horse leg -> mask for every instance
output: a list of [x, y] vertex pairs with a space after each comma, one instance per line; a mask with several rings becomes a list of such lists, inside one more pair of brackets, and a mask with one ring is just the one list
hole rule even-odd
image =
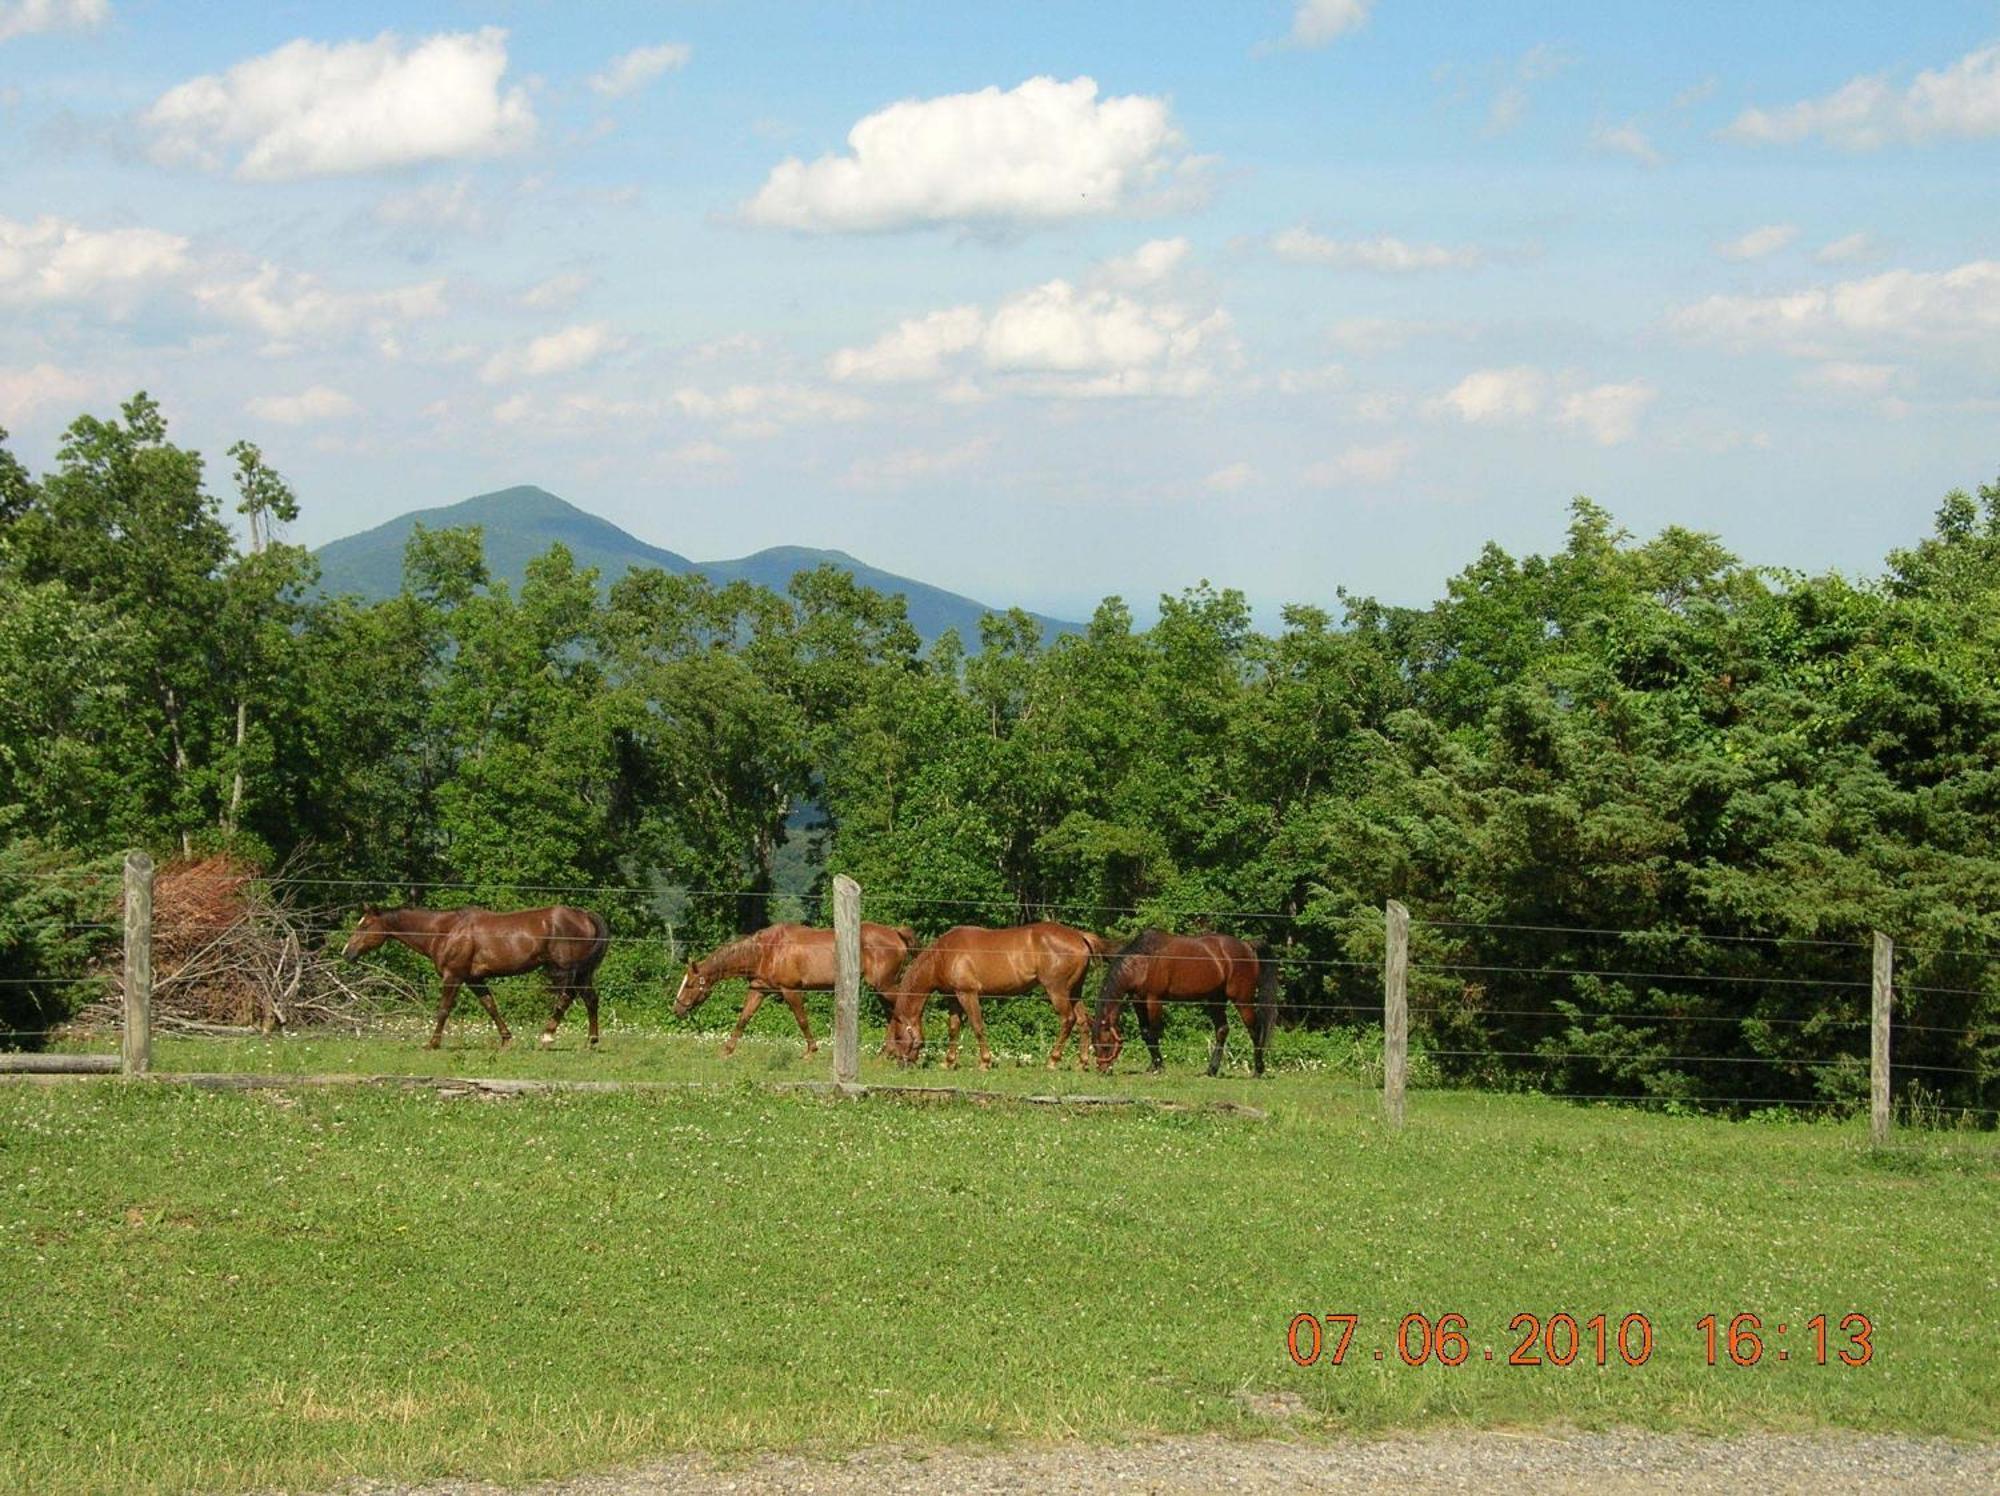
[[954, 995], [949, 1001], [947, 1008], [947, 1023], [948, 1041], [945, 1065], [947, 1069], [955, 1069], [957, 1065], [961, 1026], [965, 1015], [959, 999]]
[[789, 1006], [805, 1039], [805, 1056], [810, 1057], [815, 1053], [817, 1048], [802, 994], [799, 990], [786, 988], [781, 990], [782, 995]]
[[439, 1048], [446, 1023], [455, 1005], [460, 983], [454, 978], [442, 978], [441, 983], [441, 993], [432, 1034], [425, 1047], [434, 1050]]
[[1225, 1052], [1228, 1023], [1227, 1016], [1227, 1003], [1220, 1001], [1209, 1004], [1209, 1011], [1214, 1030], [1208, 1061], [1207, 1073], [1212, 1078], [1218, 1075], [1221, 1061]]
[[593, 1050], [599, 1043], [600, 1038], [599, 1021], [599, 999], [595, 988], [594, 975], [584, 977], [581, 984], [581, 996], [585, 1006], [588, 1023], [588, 1041]]
[[511, 1043], [511, 1033], [502, 1015], [488, 984], [484, 982], [471, 983], [483, 1006], [498, 1028], [500, 1047], [504, 1049]]
[[992, 1066], [992, 1056], [987, 1043], [979, 997], [977, 991], [967, 991], [959, 993], [959, 1000], [966, 1012], [975, 1034], [979, 1056], [979, 1065], [982, 1070], [990, 1070]]
[[549, 977], [556, 996], [550, 1017], [539, 1041], [543, 1048], [552, 1046], [560, 1024], [575, 995], [573, 973], [551, 967]]
[[[1050, 987], [1049, 995], [1059, 1021], [1056, 1045], [1047, 1062], [1047, 1068], [1052, 1071], [1059, 1068], [1065, 1048], [1079, 1017], [1079, 1005], [1074, 996], [1058, 987]], [[1087, 1050], [1080, 1039], [1080, 1049]]]
[[762, 987], [754, 984], [749, 989], [747, 996], [732, 1032], [725, 1041], [721, 1051], [723, 1058], [733, 1054], [741, 1037], [766, 994]]
[[1164, 1008], [1156, 1001], [1149, 1001], [1141, 1017], [1142, 1034], [1150, 1055], [1149, 1072], [1154, 1074], [1163, 1073], [1164, 1065], [1161, 1044], [1164, 1028]]
[[1253, 1050], [1253, 1074], [1261, 1077], [1264, 1072], [1264, 1034], [1261, 1026], [1258, 1022], [1254, 1005], [1248, 1001], [1242, 1001], [1237, 1003], [1237, 1010], [1246, 1030], [1251, 1035]]

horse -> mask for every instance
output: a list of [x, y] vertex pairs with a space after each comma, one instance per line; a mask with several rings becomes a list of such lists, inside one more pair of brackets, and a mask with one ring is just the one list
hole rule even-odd
[[[976, 1037], [982, 1069], [992, 1067], [980, 1003], [983, 997], [1021, 995], [1039, 984], [1047, 993], [1060, 1024], [1056, 1045], [1047, 1062], [1050, 1070], [1058, 1067], [1073, 1027], [1087, 1023], [1081, 989], [1090, 962], [1103, 956], [1109, 946], [1103, 937], [1054, 922], [1040, 922], [1008, 928], [954, 927], [940, 936], [906, 967], [894, 995], [890, 1037], [885, 1049], [908, 1064], [919, 1057], [923, 1048], [922, 1013], [933, 991], [949, 993], [947, 1066], [956, 1067], [962, 1017], [970, 1019]], [[1089, 1050], [1079, 1038], [1079, 1062], [1087, 1069]]]
[[574, 999], [581, 996], [588, 1016], [590, 1045], [599, 1044], [598, 999], [593, 976], [608, 950], [608, 923], [594, 911], [559, 905], [500, 914], [476, 907], [442, 911], [405, 907], [384, 910], [370, 904], [342, 952], [344, 959], [358, 958], [393, 938], [428, 958], [439, 974], [442, 989], [434, 1026], [426, 1048], [437, 1049], [461, 985], [470, 985], [498, 1028], [503, 1049], [513, 1038], [488, 986], [489, 980], [545, 968], [557, 999], [539, 1043], [550, 1047], [562, 1018]]
[[[748, 977], [749, 990], [737, 1020], [721, 1051], [725, 1057], [732, 1054], [753, 1015], [770, 992], [777, 991], [790, 1007], [806, 1042], [805, 1055], [814, 1055], [817, 1047], [803, 1000], [804, 991], [832, 991], [836, 979], [834, 931], [800, 924], [776, 924], [721, 946], [698, 962], [690, 959], [676, 995], [673, 1013], [681, 1018], [703, 1002], [718, 978]], [[914, 930], [864, 922], [861, 926], [861, 974], [880, 994], [886, 992], [918, 943]]]
[[1093, 1024], [1093, 1041], [1099, 1069], [1108, 1073], [1122, 1048], [1119, 1019], [1122, 1002], [1132, 1000], [1151, 1059], [1150, 1072], [1159, 1074], [1164, 1068], [1160, 1047], [1165, 1001], [1204, 1003], [1215, 1028], [1206, 1071], [1212, 1077], [1218, 1074], [1228, 1028], [1228, 1005], [1233, 1003], [1252, 1038], [1254, 1074], [1264, 1074], [1265, 1049], [1277, 1014], [1277, 962], [1257, 943], [1222, 934], [1182, 936], [1149, 927], [1112, 954], [1100, 992]]

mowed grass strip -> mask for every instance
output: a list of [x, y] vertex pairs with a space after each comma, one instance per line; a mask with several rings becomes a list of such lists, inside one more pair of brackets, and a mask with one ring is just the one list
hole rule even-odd
[[[1125, 1437], [1155, 1431], [1268, 1429], [1267, 1410], [1291, 1406], [1290, 1429], [1374, 1430], [1418, 1424], [1637, 1426], [1707, 1430], [1834, 1425], [1988, 1438], [2000, 1435], [2000, 1296], [1992, 1234], [2000, 1162], [1991, 1136], [1938, 1138], [1874, 1156], [1854, 1128], [1681, 1120], [1520, 1099], [1425, 1094], [1404, 1136], [1385, 1135], [1372, 1097], [1296, 1072], [1261, 1084], [1168, 1077], [1163, 1093], [1253, 1096], [1270, 1121], [1209, 1113], [829, 1101], [741, 1086], [676, 1093], [478, 1099], [350, 1089], [217, 1093], [112, 1081], [0, 1088], [0, 1490], [320, 1489], [350, 1477], [541, 1477], [691, 1449]], [[1508, 1367], [1515, 1314], [1649, 1314], [1656, 1338], [1648, 1365]], [[1465, 1315], [1473, 1353], [1464, 1366], [1404, 1366], [1394, 1344], [1408, 1312]], [[1292, 1364], [1285, 1330], [1300, 1310], [1361, 1317], [1345, 1366]], [[1762, 1315], [1768, 1352], [1756, 1369], [1705, 1365], [1698, 1316]], [[1813, 1365], [1806, 1319], [1860, 1311], [1875, 1324], [1869, 1366]]]

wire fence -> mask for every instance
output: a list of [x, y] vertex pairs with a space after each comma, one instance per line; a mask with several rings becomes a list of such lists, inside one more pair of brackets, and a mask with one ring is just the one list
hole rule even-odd
[[[1706, 1108], [1854, 1110], [1872, 1057], [1866, 1040], [1869, 940], [1668, 927], [1633, 929], [1586, 923], [1415, 917], [1409, 975], [1416, 1089], [1471, 1085], [1581, 1101]], [[555, 894], [599, 900], [633, 898], [710, 914], [610, 932], [596, 994], [614, 1034], [681, 1043], [698, 1062], [718, 1068], [737, 1038], [772, 1055], [831, 1035], [830, 999], [818, 994], [751, 1001], [734, 985], [691, 1012], [673, 1012], [684, 961], [694, 957], [683, 931], [775, 894], [769, 889], [345, 878], [292, 873], [245, 879], [261, 899], [312, 898], [324, 956], [334, 957], [362, 892], [388, 890], [449, 906], [461, 895]], [[1380, 909], [1318, 906], [1305, 911], [1206, 909], [1193, 922], [1252, 935], [1285, 977], [1273, 1062], [1334, 1070], [1371, 1083], [1382, 1060]], [[1896, 1013], [1898, 1103], [1983, 1122], [2000, 1116], [2000, 984], [1966, 986], [1964, 973], [2000, 964], [1995, 952], [1914, 942], [1901, 953], [1919, 978], [1947, 960], [1960, 981], [1899, 979], [1899, 1000], [1941, 1000], [1944, 1012]], [[1064, 1026], [1061, 1003], [1036, 990], [985, 996], [976, 1011], [1006, 1060], [1038, 1064], [1060, 1033], [1068, 1061], [1095, 1039], [1091, 1019]], [[930, 934], [952, 910], [1064, 914], [1090, 930], [1123, 930], [1160, 914], [1160, 906], [1015, 899], [987, 890], [961, 895], [869, 890], [871, 907], [931, 911]], [[58, 921], [60, 932], [104, 947], [93, 972], [0, 977], [0, 988], [47, 996], [49, 1009], [71, 1010], [86, 991], [114, 1000], [122, 980], [113, 960], [124, 922], [111, 917]], [[406, 998], [357, 1017], [352, 1032], [400, 1043], [429, 1031], [435, 986], [420, 962], [403, 955]], [[460, 1000], [449, 1032], [461, 1043], [507, 1019], [526, 1030], [551, 1003], [516, 986], [504, 989], [490, 1021], [474, 994]], [[1191, 1064], [1212, 1036], [1206, 1011], [1172, 1009], [1170, 1059]], [[18, 1021], [0, 1032], [0, 1045], [91, 1044], [91, 1035], [54, 1020], [39, 1028]], [[199, 944], [242, 928], [242, 916], [179, 920], [175, 938]], [[974, 1013], [945, 991], [925, 1006], [933, 1046], [944, 1024], [963, 1017], [969, 1044]], [[1239, 1022], [1230, 1026], [1223, 1051], [1232, 1069], [1248, 1068], [1250, 1046]], [[863, 1027], [872, 1042], [889, 1032], [881, 1003], [863, 1001]], [[1207, 953], [1152, 953], [1147, 960], [1189, 967], [1216, 960]], [[163, 962], [154, 980], [165, 991], [186, 976], [187, 960]], [[1610, 941], [1645, 957], [1633, 964], [1592, 960]], [[81, 887], [110, 892], [114, 875], [68, 874]], [[1574, 945], [1578, 959], [1550, 958], [1545, 937]], [[184, 1032], [255, 1026], [186, 1022]], [[1094, 975], [1080, 997], [1093, 1003], [1103, 982]], [[567, 1045], [578, 1021], [573, 1010], [557, 1040]], [[1753, 1083], [1739, 1088], [1718, 1083], [1735, 1074]]]

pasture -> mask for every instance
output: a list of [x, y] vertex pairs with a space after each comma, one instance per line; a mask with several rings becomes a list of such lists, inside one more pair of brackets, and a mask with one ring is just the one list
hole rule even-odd
[[[1060, 1089], [1253, 1102], [1268, 1120], [1212, 1112], [832, 1101], [755, 1083], [824, 1076], [773, 1030], [718, 1066], [715, 1040], [611, 1029], [603, 1052], [506, 1053], [471, 1024], [426, 1055], [409, 1038], [158, 1042], [159, 1070], [241, 1068], [706, 1079], [688, 1091], [480, 1100], [351, 1088], [219, 1093], [114, 1081], [0, 1087], [0, 1279], [1, 1489], [318, 1489], [355, 1475], [522, 1478], [631, 1463], [671, 1451], [1132, 1437], [1158, 1431], [1367, 1432], [1402, 1427], [1866, 1428], [1989, 1438], [2000, 1435], [2000, 1314], [1991, 1247], [2000, 1151], [1992, 1134], [1905, 1135], [1895, 1150], [1870, 1152], [1863, 1124], [1722, 1122], [1452, 1091], [1415, 1095], [1405, 1135], [1388, 1136], [1362, 1079], [1299, 1058], [1265, 1081], [1204, 1079], [1170, 1049], [1168, 1076], [1062, 1077]], [[1648, 1314], [1656, 1343], [1645, 1365], [1508, 1366], [1521, 1314]], [[1403, 1365], [1394, 1343], [1409, 1312], [1464, 1315], [1473, 1352], [1462, 1366]], [[1360, 1317], [1345, 1365], [1293, 1365], [1285, 1331], [1299, 1311]], [[1756, 1367], [1705, 1364], [1699, 1317], [1758, 1313], [1773, 1351]], [[1802, 1326], [1816, 1313], [1871, 1317], [1870, 1364], [1815, 1366]], [[1005, 1065], [971, 1083], [998, 1090], [1050, 1090], [1039, 1067]]]

